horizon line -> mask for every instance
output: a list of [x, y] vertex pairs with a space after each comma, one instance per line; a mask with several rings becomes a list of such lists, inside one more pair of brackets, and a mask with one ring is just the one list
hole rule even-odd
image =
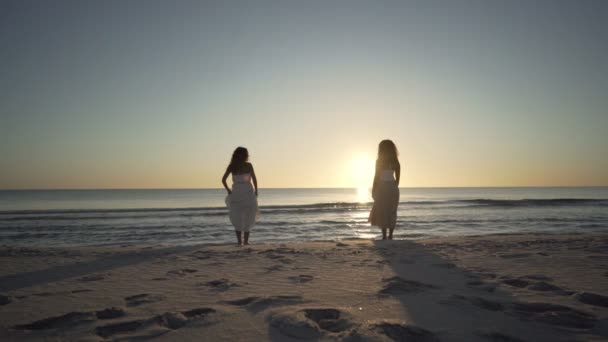
[[[89, 191], [112, 190], [222, 190], [225, 189], [220, 187], [208, 188], [200, 188], [196, 187], [188, 188], [173, 188], [169, 187], [167, 188], [2, 188], [0, 191]], [[541, 186], [533, 185], [531, 186], [401, 186], [398, 188], [421, 189], [436, 189], [455, 188], [453, 189], [464, 188], [599, 188], [608, 187], [608, 185], [557, 185]], [[266, 189], [274, 190], [281, 189], [358, 189], [361, 187], [264, 187], [260, 187], [259, 190]]]

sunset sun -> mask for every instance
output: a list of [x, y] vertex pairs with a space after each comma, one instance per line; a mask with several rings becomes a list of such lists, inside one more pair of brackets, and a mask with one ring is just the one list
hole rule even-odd
[[372, 185], [374, 174], [374, 161], [369, 155], [359, 155], [353, 159], [351, 173], [351, 183], [357, 190], [357, 201], [362, 202], [368, 202], [371, 198], [369, 191]]

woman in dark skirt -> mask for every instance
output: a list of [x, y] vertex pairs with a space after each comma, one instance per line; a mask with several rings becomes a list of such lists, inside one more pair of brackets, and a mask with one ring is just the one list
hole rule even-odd
[[369, 217], [369, 221], [372, 225], [377, 226], [382, 230], [382, 236], [383, 240], [387, 240], [387, 229], [388, 231], [388, 239], [392, 241], [397, 215], [397, 209], [399, 202], [399, 194], [400, 166], [397, 149], [394, 143], [390, 140], [382, 140], [379, 145], [374, 180], [372, 190], [372, 196], [374, 203]]

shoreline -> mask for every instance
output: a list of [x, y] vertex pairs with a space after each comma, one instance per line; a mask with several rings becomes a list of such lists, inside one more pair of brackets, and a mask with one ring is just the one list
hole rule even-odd
[[111, 340], [149, 338], [171, 341], [200, 340], [202, 335], [211, 340], [242, 340], [299, 341], [304, 340], [389, 341], [401, 335], [428, 341], [528, 341], [603, 340], [608, 338], [608, 233], [574, 233], [566, 234], [531, 232], [425, 238], [389, 241], [362, 239], [319, 242], [263, 243], [240, 247], [229, 244], [203, 244], [175, 246], [142, 245], [91, 247], [48, 247], [44, 248], [0, 246], [0, 340]]
[[[257, 245], [293, 245], [311, 243], [338, 243], [344, 241], [351, 241], [355, 242], [360, 241], [381, 241], [381, 233], [378, 234], [380, 238], [376, 239], [370, 238], [347, 237], [347, 238], [331, 240], [327, 239], [291, 241], [259, 242], [254, 241], [248, 246], [239, 247], [233, 242], [174, 244], [151, 243], [149, 244], [139, 243], [116, 243], [84, 245], [59, 245], [47, 246], [27, 244], [21, 245], [0, 244], [0, 253], [4, 253], [4, 249], [21, 249], [44, 250], [48, 249], [53, 250], [89, 249], [93, 250], [118, 249], [141, 249], [183, 247], [220, 247], [222, 246], [238, 248], [246, 248]], [[395, 239], [391, 241], [411, 241], [420, 242], [424, 240], [434, 240], [468, 238], [492, 237], [507, 236], [542, 236], [546, 235], [551, 236], [568, 236], [583, 235], [590, 236], [599, 235], [599, 236], [608, 234], [608, 232], [590, 231], [586, 232], [576, 231], [531, 231], [529, 232], [513, 232], [477, 234], [449, 235], [438, 236], [429, 235], [418, 237]], [[396, 234], [400, 229], [395, 229]], [[256, 239], [254, 234], [251, 239]]]

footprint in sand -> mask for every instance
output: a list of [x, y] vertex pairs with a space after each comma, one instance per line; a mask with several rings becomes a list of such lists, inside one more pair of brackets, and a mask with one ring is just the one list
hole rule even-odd
[[183, 311], [182, 313], [185, 317], [190, 318], [198, 317], [202, 317], [212, 313], [216, 313], [216, 310], [211, 308], [196, 308], [187, 311]]
[[396, 295], [420, 292], [437, 288], [436, 286], [415, 281], [411, 280], [406, 280], [396, 276], [389, 278], [383, 279], [383, 282], [387, 284], [379, 291], [379, 295]]
[[6, 305], [12, 302], [11, 298], [8, 296], [1, 294], [0, 295], [0, 305]]
[[188, 274], [198, 272], [198, 270], [185, 268], [185, 269], [172, 270], [167, 272], [167, 276], [175, 276], [182, 277]]
[[205, 265], [207, 266], [221, 266], [225, 265], [225, 263], [220, 261], [213, 261], [215, 262], [211, 262], [207, 264]]
[[103, 338], [109, 338], [118, 335], [130, 334], [125, 338], [132, 339], [143, 339], [150, 338], [164, 334], [172, 330], [178, 329], [184, 326], [190, 321], [204, 319], [208, 315], [217, 311], [211, 308], [199, 308], [181, 312], [169, 312], [147, 319], [129, 321], [111, 324], [97, 327], [95, 331], [97, 335]]
[[507, 259], [518, 258], [527, 257], [533, 255], [532, 253], [511, 253], [509, 254], [504, 254], [498, 255], [499, 257]]
[[322, 331], [323, 330], [333, 332], [339, 332], [345, 330], [351, 326], [350, 318], [347, 318], [345, 314], [339, 310], [331, 308], [326, 309], [304, 309], [305, 317], [310, 320], [316, 323]]
[[575, 296], [576, 299], [581, 302], [586, 304], [595, 306], [608, 307], [608, 297], [606, 296], [588, 292], [583, 292], [581, 293], [577, 293]]
[[503, 304], [499, 302], [480, 297], [476, 297], [474, 296], [470, 297], [454, 294], [448, 298], [440, 301], [439, 303], [445, 305], [450, 305], [460, 307], [467, 304], [470, 304], [485, 310], [494, 311], [501, 311], [505, 308]]
[[32, 322], [27, 324], [17, 325], [12, 328], [22, 330], [43, 330], [61, 328], [70, 328], [81, 324], [93, 322], [97, 319], [111, 319], [121, 317], [126, 315], [124, 309], [112, 307], [107, 309], [93, 312], [72, 312], [59, 316], [50, 317]]
[[530, 283], [529, 281], [519, 278], [509, 278], [502, 281], [505, 284], [514, 287], [523, 288], [527, 287]]
[[267, 271], [268, 272], [280, 271], [284, 269], [284, 266], [280, 265], [277, 264], [277, 265], [270, 266], [265, 268]]
[[531, 319], [540, 322], [556, 326], [583, 329], [588, 329], [592, 328], [597, 320], [596, 316], [592, 314], [577, 310], [561, 305], [546, 303], [512, 303], [512, 309], [515, 314], [521, 318], [526, 319]]
[[19, 330], [42, 330], [60, 328], [69, 328], [80, 324], [92, 322], [96, 319], [95, 314], [90, 312], [70, 312], [60, 316], [50, 317], [40, 320], [32, 322], [27, 324], [19, 325], [14, 326], [13, 328]]
[[539, 281], [527, 287], [527, 289], [535, 291], [550, 292], [552, 292], [558, 295], [565, 295], [563, 296], [575, 294], [574, 293], [574, 291], [568, 291], [561, 288], [555, 285], [548, 283], [544, 281]]
[[208, 251], [198, 251], [188, 255], [191, 257], [199, 260], [203, 260], [211, 258], [213, 255], [213, 253]]
[[138, 295], [129, 296], [124, 298], [125, 302], [126, 302], [127, 306], [131, 307], [160, 301], [164, 299], [164, 296], [160, 295], [140, 294], [136, 294]]
[[477, 276], [484, 278], [495, 279], [497, 276], [497, 274], [493, 273], [484, 272], [480, 272], [476, 274], [479, 275]]
[[475, 288], [475, 289], [487, 292], [494, 292], [497, 286], [496, 283], [492, 282], [485, 282], [480, 279], [477, 279], [476, 276], [473, 276], [473, 279], [466, 282], [467, 286]]
[[291, 264], [294, 262], [293, 260], [282, 255], [271, 254], [266, 256], [266, 257], [270, 259], [275, 260], [284, 264]]
[[575, 292], [566, 290], [545, 281], [539, 281], [532, 283], [526, 279], [551, 279], [543, 276], [525, 276], [521, 278], [508, 278], [502, 281], [505, 284], [514, 287], [521, 288], [525, 288], [529, 290], [543, 292], [552, 292], [557, 295], [568, 296], [566, 295], [571, 295]]
[[105, 279], [105, 276], [103, 275], [97, 274], [99, 275], [91, 275], [82, 277], [76, 280], [83, 282], [98, 281]]
[[553, 279], [549, 277], [542, 275], [532, 274], [534, 275], [528, 275], [521, 277], [524, 278], [539, 281], [552, 281]]
[[225, 301], [222, 303], [244, 307], [249, 311], [253, 313], [257, 313], [264, 310], [268, 309], [270, 307], [290, 305], [303, 303], [305, 302], [301, 296], [293, 295], [277, 295], [279, 296], [257, 297], [248, 297], [240, 299], [234, 300]]
[[488, 331], [490, 332], [478, 332], [478, 335], [488, 341], [493, 342], [524, 342], [524, 340], [508, 335], [504, 333], [492, 331]]
[[297, 276], [292, 276], [288, 277], [289, 280], [295, 283], [304, 283], [311, 282], [314, 278], [313, 276], [309, 275], [302, 274]]
[[389, 338], [394, 341], [405, 341], [428, 342], [438, 342], [439, 338], [433, 333], [425, 329], [416, 326], [397, 323], [386, 323], [375, 324], [371, 326], [372, 329]]
[[343, 333], [344, 338], [339, 339], [342, 341], [354, 342], [363, 341], [396, 341], [433, 342], [439, 342], [440, 340], [437, 335], [430, 331], [420, 327], [409, 324], [405, 324], [399, 321], [387, 320], [382, 320], [384, 321], [369, 324], [365, 324], [357, 327], [348, 332]]
[[353, 325], [350, 315], [340, 310], [332, 308], [308, 308], [310, 309], [292, 310], [287, 310], [274, 314], [269, 318], [270, 326], [277, 330], [282, 334], [289, 337], [300, 339], [317, 339], [330, 334], [349, 330]]
[[93, 290], [89, 289], [75, 289], [71, 291], [71, 293], [76, 294], [76, 293], [93, 292]]
[[118, 323], [97, 327], [95, 331], [97, 335], [103, 338], [108, 338], [114, 336], [112, 335], [134, 332], [138, 329], [144, 326], [147, 320], [136, 320], [134, 321], [130, 321]]
[[122, 317], [126, 315], [126, 313], [124, 309], [115, 307], [110, 307], [112, 308], [107, 308], [103, 310], [100, 310], [95, 312], [96, 318], [101, 319], [112, 319]]
[[215, 280], [205, 283], [196, 284], [199, 285], [207, 286], [215, 290], [220, 291], [225, 291], [233, 287], [240, 287], [240, 285], [236, 283], [231, 282], [227, 279], [224, 278]]

